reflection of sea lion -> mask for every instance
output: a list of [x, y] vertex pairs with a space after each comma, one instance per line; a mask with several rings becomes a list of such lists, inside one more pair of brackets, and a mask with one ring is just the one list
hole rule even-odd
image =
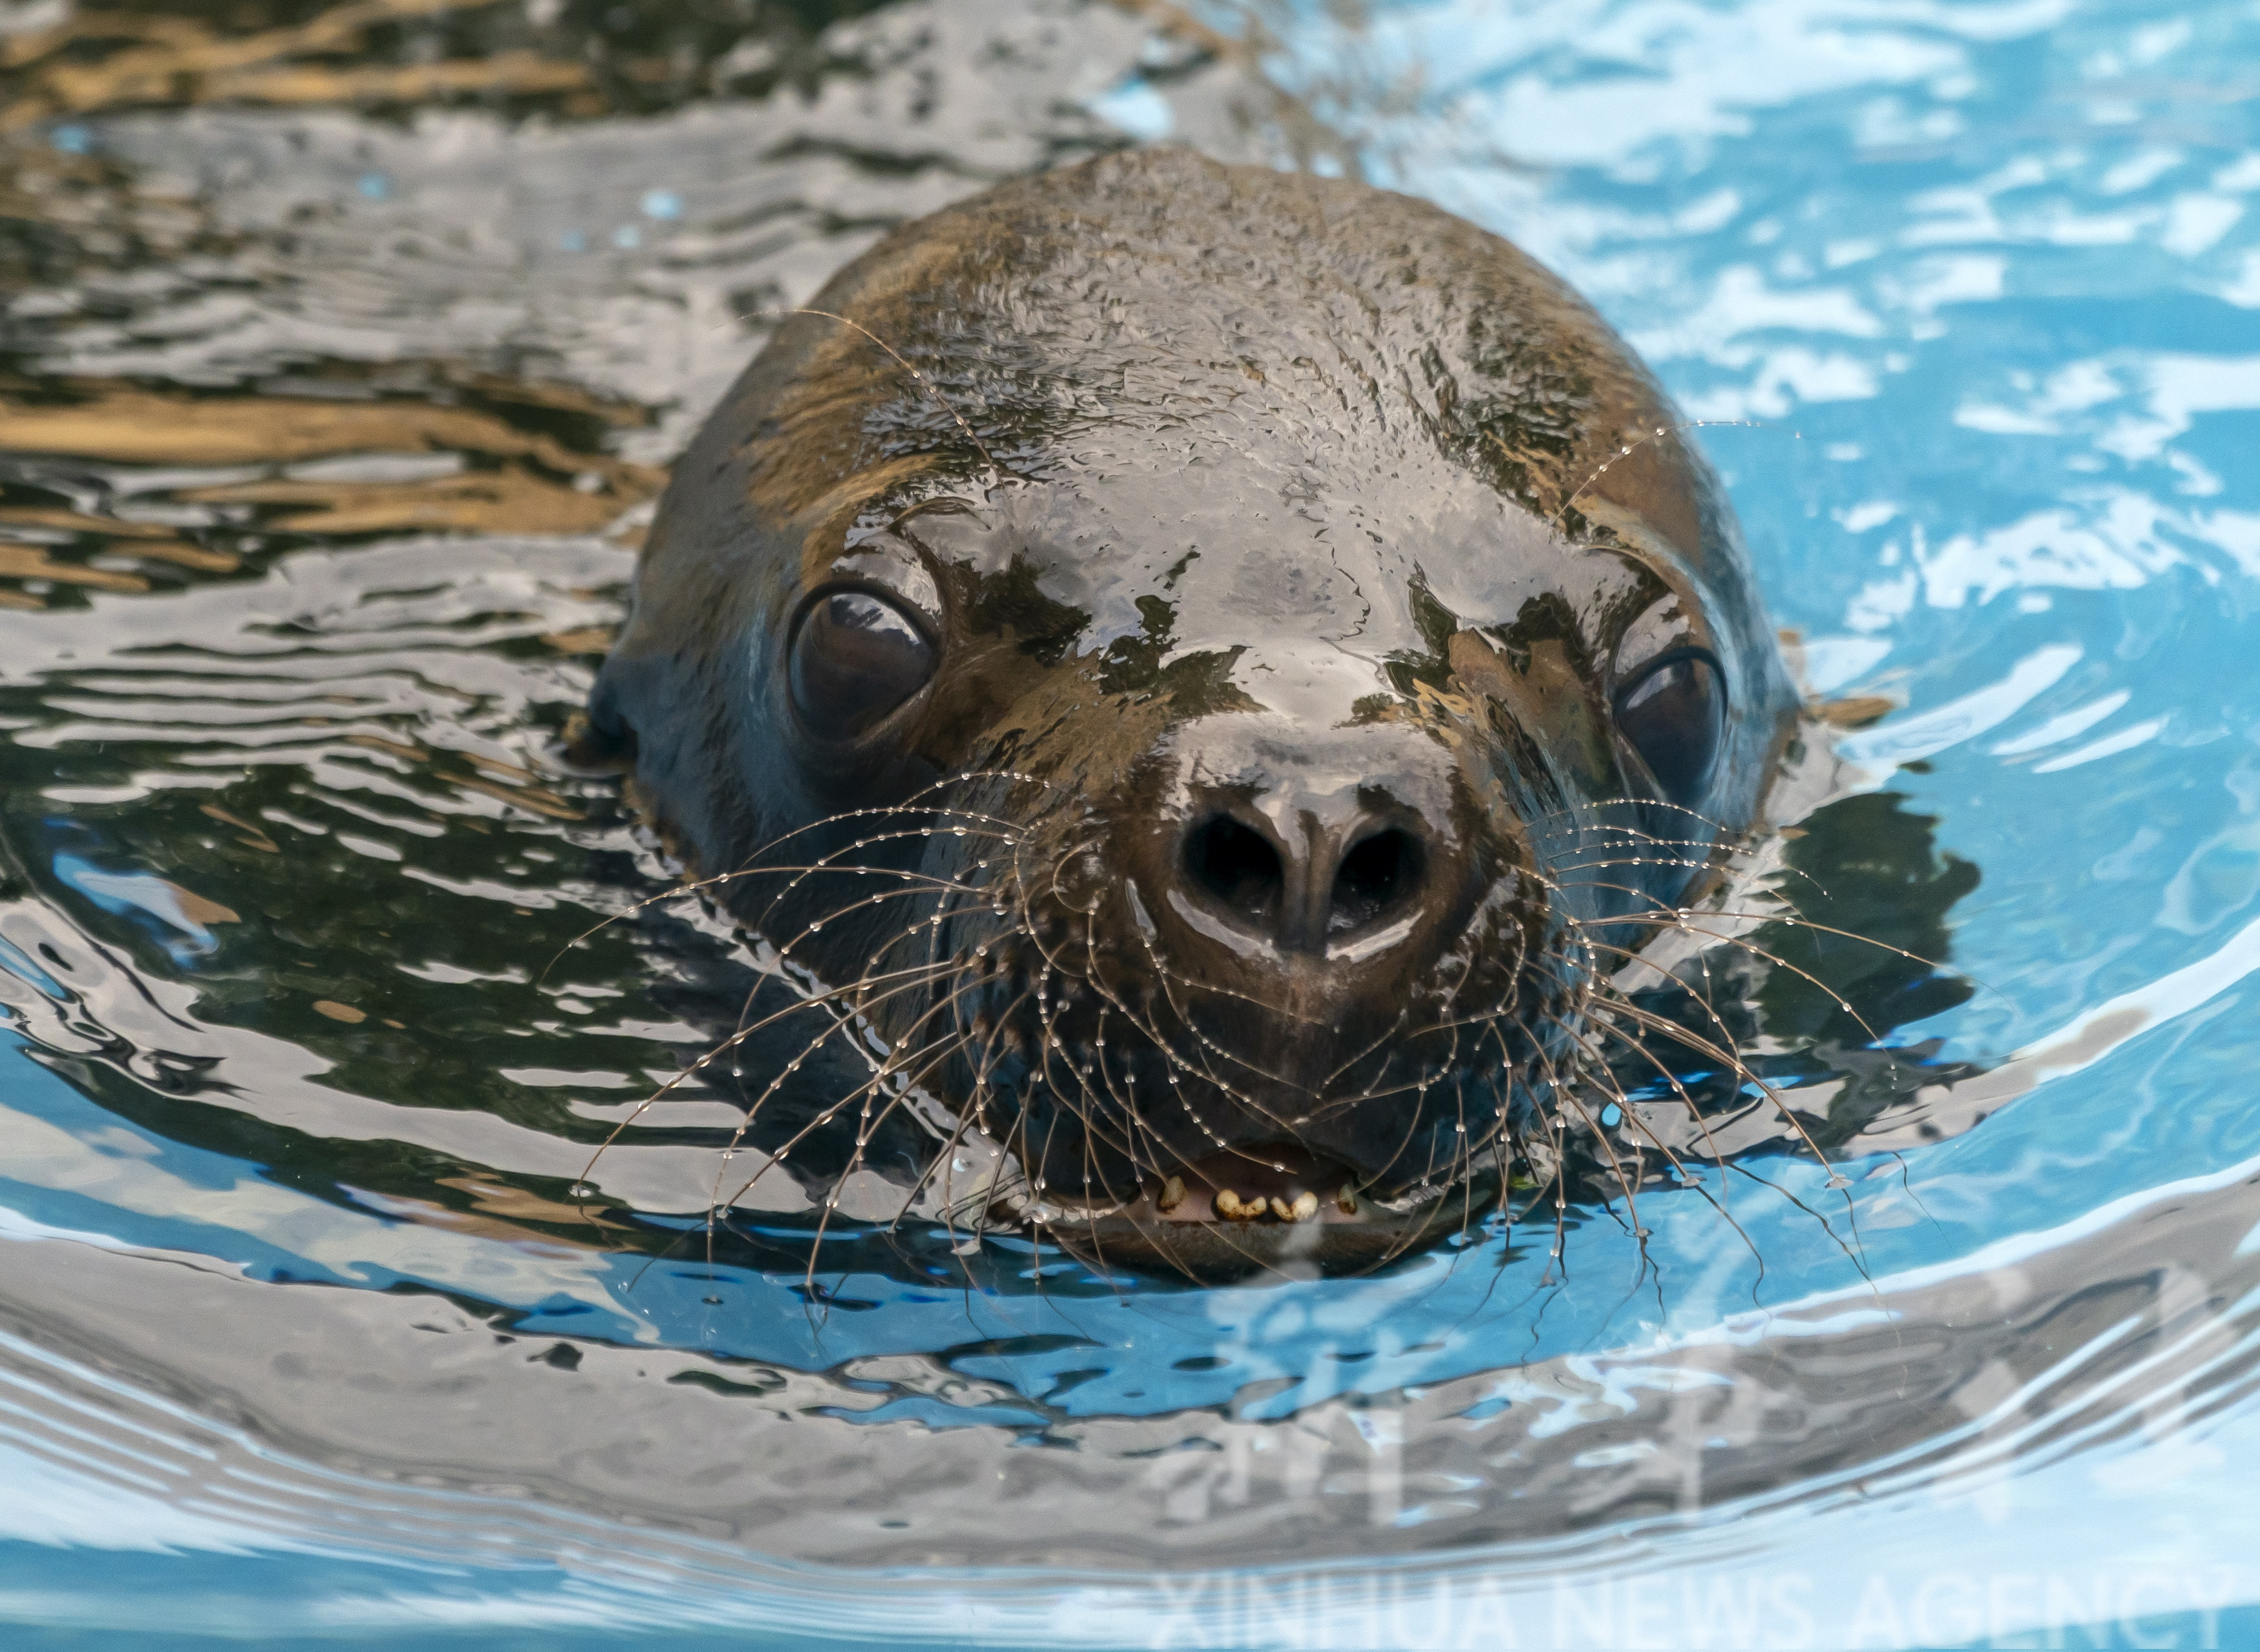
[[1619, 1124], [1570, 1082], [1627, 1022], [1594, 1017], [1595, 995], [1681, 903], [1717, 884], [1797, 740], [1795, 700], [1717, 483], [1650, 377], [1586, 304], [1508, 244], [1431, 206], [1359, 185], [1225, 166], [1169, 151], [1112, 157], [1003, 187], [896, 232], [837, 277], [796, 318], [742, 376], [678, 464], [639, 571], [633, 614], [593, 697], [595, 730], [633, 745], [641, 790], [698, 869], [733, 878], [729, 904], [829, 993], [808, 1008], [810, 1034], [863, 1041], [877, 1074], [826, 1115], [844, 1134], [934, 1096], [967, 1134], [1008, 1149], [1033, 1181], [1026, 1208], [1101, 1253], [1223, 1275], [1253, 1256], [1355, 1265], [1466, 1221], [1509, 1164]]

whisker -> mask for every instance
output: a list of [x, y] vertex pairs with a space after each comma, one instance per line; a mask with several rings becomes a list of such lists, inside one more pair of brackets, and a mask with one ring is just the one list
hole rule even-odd
[[[741, 1029], [668, 1080], [619, 1121], [594, 1152], [576, 1180], [588, 1184], [604, 1152], [651, 1107], [713, 1065], [720, 1057], [736, 1048], [769, 1026], [805, 1010], [826, 1010], [826, 1000], [850, 992], [864, 990], [872, 982], [869, 978], [807, 998], [799, 999], [753, 1025]], [[871, 978], [888, 981], [907, 974], [919, 978], [905, 983], [898, 990], [912, 990], [945, 972], [932, 966]]]

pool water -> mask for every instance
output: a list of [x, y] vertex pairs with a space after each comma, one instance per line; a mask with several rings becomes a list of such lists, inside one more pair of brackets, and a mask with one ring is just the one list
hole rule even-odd
[[[0, 11], [0, 1616], [16, 1645], [541, 1644], [1642, 1647], [2259, 1644], [2260, 1038], [2243, 1022], [2260, 961], [2260, 488], [2237, 460], [2260, 442], [2260, 11], [2002, 0], [1176, 7], [1022, 0], [288, 4], [108, 10], [41, 0]], [[1910, 1079], [1834, 1136], [1835, 1166], [1777, 1151], [1693, 1191], [1575, 1213], [1563, 1242], [1496, 1224], [1377, 1277], [1207, 1291], [1098, 1273], [1056, 1250], [890, 1220], [873, 1187], [809, 1268], [807, 1191], [772, 1177], [713, 1242], [702, 1216], [741, 1101], [702, 1084], [636, 1112], [733, 1014], [759, 961], [670, 879], [610, 778], [563, 756], [667, 463], [770, 325], [887, 227], [1020, 170], [1163, 139], [1230, 159], [1364, 174], [1499, 229], [1586, 292], [1670, 386], [1728, 482], [1770, 603], [1816, 697], [1888, 704], [1840, 741], [1863, 810], [1917, 846], [1890, 886], [1951, 955], [1885, 1034]]]

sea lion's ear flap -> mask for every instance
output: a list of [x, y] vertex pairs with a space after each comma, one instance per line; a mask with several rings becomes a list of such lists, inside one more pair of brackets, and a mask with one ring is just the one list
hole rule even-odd
[[566, 759], [577, 767], [610, 768], [633, 761], [635, 748], [634, 733], [620, 713], [617, 696], [605, 676], [600, 675], [585, 712], [577, 712], [569, 719], [562, 737]]

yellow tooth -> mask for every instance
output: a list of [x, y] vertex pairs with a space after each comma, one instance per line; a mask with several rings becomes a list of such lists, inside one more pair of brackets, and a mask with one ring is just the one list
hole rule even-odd
[[1214, 1209], [1219, 1217], [1235, 1221], [1252, 1221], [1262, 1214], [1267, 1207], [1261, 1198], [1244, 1204], [1234, 1191], [1227, 1189], [1219, 1191], [1214, 1198]]
[[1183, 1203], [1186, 1195], [1185, 1184], [1181, 1177], [1172, 1175], [1165, 1180], [1157, 1200], [1157, 1208], [1163, 1213], [1171, 1212]]
[[1272, 1211], [1282, 1221], [1300, 1222], [1311, 1219], [1318, 1213], [1319, 1203], [1315, 1192], [1305, 1191], [1296, 1197], [1291, 1203], [1276, 1196], [1269, 1201]]
[[1359, 1202], [1354, 1188], [1345, 1184], [1338, 1191], [1335, 1197], [1338, 1210], [1346, 1216], [1355, 1216], [1359, 1210]]

